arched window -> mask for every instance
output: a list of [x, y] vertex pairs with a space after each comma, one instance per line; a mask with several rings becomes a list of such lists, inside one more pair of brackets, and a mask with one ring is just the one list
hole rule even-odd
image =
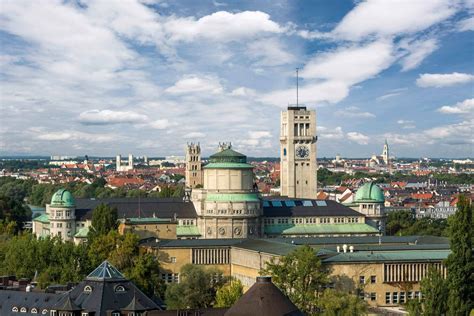
[[24, 307], [23, 306], [20, 310], [21, 313], [26, 313], [27, 311], [28, 310]]
[[122, 293], [126, 291], [124, 287], [125, 286], [119, 285], [118, 284], [115, 288], [115, 292], [118, 293]]
[[286, 156], [287, 154], [286, 148], [284, 148], [283, 151], [283, 155]]
[[12, 312], [18, 312], [18, 307], [14, 306], [12, 309]]
[[37, 312], [39, 311], [35, 308], [32, 308], [30, 312], [30, 313], [35, 314], [39, 313]]
[[92, 287], [88, 285], [87, 284], [84, 288], [84, 292], [87, 293], [91, 293], [92, 291]]
[[43, 309], [42, 311], [42, 315], [46, 315], [48, 312], [48, 310], [47, 309]]

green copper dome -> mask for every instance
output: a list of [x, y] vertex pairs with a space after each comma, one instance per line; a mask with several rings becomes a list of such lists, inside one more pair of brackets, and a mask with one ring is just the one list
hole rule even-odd
[[372, 182], [370, 182], [365, 184], [357, 190], [355, 197], [354, 202], [365, 202], [380, 203], [384, 203], [385, 200], [384, 195], [382, 191], [377, 185]]
[[242, 154], [237, 152], [230, 148], [228, 148], [210, 156], [210, 162], [213, 163], [245, 163], [247, 162], [247, 158], [246, 156]]
[[74, 207], [75, 205], [75, 200], [71, 193], [65, 189], [61, 189], [54, 193], [51, 200], [51, 206], [56, 207]]

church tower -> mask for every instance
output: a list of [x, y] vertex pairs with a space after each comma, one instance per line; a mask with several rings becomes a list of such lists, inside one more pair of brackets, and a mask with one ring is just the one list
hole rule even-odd
[[386, 139], [384, 145], [383, 149], [382, 158], [384, 162], [385, 165], [388, 165], [389, 163], [389, 149], [388, 144]]
[[194, 188], [199, 185], [201, 188], [203, 184], [202, 175], [201, 150], [199, 143], [197, 144], [191, 143], [186, 145], [186, 168], [185, 173], [186, 187], [190, 188]]
[[316, 114], [314, 110], [309, 110], [304, 106], [289, 106], [287, 110], [281, 112], [280, 158], [280, 179], [281, 195], [293, 198], [310, 198], [315, 199], [317, 194], [317, 177], [316, 144], [317, 139], [316, 132]]

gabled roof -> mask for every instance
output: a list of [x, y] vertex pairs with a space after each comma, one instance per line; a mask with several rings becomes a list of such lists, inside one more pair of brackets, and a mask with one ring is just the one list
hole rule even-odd
[[70, 294], [68, 291], [63, 297], [54, 307], [56, 310], [63, 311], [71, 311], [71, 312], [75, 311], [79, 311], [81, 310], [72, 300], [70, 296]]
[[125, 277], [113, 266], [106, 260], [107, 261], [102, 262], [97, 268], [88, 275], [86, 279], [98, 280], [109, 279], [125, 279]]

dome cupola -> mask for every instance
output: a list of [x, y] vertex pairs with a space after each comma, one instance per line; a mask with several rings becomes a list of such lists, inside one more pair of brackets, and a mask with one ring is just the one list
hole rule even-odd
[[354, 200], [355, 203], [365, 202], [372, 203], [384, 203], [385, 200], [384, 195], [382, 191], [375, 183], [371, 182], [367, 183], [366, 183], [361, 187], [357, 190]]
[[65, 189], [61, 189], [59, 190], [53, 194], [50, 205], [53, 207], [63, 207], [67, 208], [71, 207], [75, 207], [75, 200], [71, 193]]

